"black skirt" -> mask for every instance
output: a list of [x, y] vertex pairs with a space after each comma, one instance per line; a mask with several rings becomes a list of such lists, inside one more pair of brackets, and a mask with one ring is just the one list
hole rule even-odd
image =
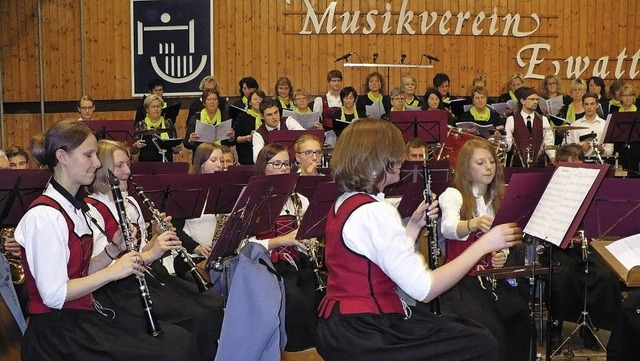
[[[195, 284], [178, 278], [169, 274], [159, 262], [154, 262], [150, 271], [154, 277], [145, 275], [151, 297], [153, 311], [159, 320], [179, 326], [192, 333], [197, 341], [202, 359], [213, 359], [217, 350], [217, 341], [220, 336], [223, 314], [223, 301], [221, 297], [210, 292], [200, 294]], [[124, 279], [110, 283], [95, 292], [94, 296], [103, 307], [114, 310], [116, 315], [125, 314], [137, 316], [142, 314], [141, 302], [139, 294], [138, 280], [132, 275]], [[140, 316], [138, 327], [147, 328]]]
[[301, 351], [316, 346], [316, 339], [317, 309], [316, 287], [312, 264], [306, 255], [300, 254], [301, 258], [296, 264], [297, 268], [287, 261], [280, 260], [275, 263], [274, 266], [278, 273], [283, 278], [285, 289], [286, 304], [285, 317], [285, 328], [287, 336], [287, 343], [284, 351], [292, 352]]
[[430, 360], [444, 361], [453, 360], [478, 360], [487, 361], [499, 359], [498, 343], [485, 327], [474, 321], [451, 314], [437, 316], [430, 312], [428, 305], [420, 303], [414, 307], [410, 307], [411, 316], [406, 319], [404, 315], [394, 314], [359, 314], [343, 315], [339, 313], [339, 305], [336, 305], [327, 319], [320, 318], [318, 322], [318, 352], [326, 361], [343, 360], [359, 360], [374, 361], [401, 360], [405, 361]]
[[479, 277], [465, 276], [453, 287], [440, 297], [441, 310], [454, 313], [466, 318], [474, 320], [485, 326], [498, 341], [500, 345], [502, 360], [529, 360], [529, 344], [531, 340], [531, 325], [529, 319], [529, 308], [527, 303], [519, 293], [517, 289], [512, 287], [506, 280], [497, 280], [496, 289], [492, 290], [491, 283], [485, 277], [481, 285]]
[[141, 361], [146, 360], [153, 361], [200, 360], [198, 347], [192, 335], [180, 327], [161, 322], [162, 334], [157, 337], [150, 336], [140, 330], [136, 325], [144, 320], [122, 314], [114, 319], [102, 315], [96, 311], [78, 310], [57, 310], [46, 314], [32, 315], [22, 342], [22, 360], [29, 361], [89, 360], [94, 361], [132, 360]]

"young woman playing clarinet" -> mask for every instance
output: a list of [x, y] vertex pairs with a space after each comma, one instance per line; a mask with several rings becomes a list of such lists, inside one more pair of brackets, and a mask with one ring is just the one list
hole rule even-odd
[[[97, 171], [92, 187], [93, 193], [85, 200], [90, 204], [91, 226], [93, 230], [94, 254], [108, 247], [109, 255], [116, 259], [120, 249], [113, 244], [114, 231], [120, 227], [114, 198], [108, 178], [110, 170], [118, 179], [120, 190], [123, 194], [125, 210], [130, 221], [138, 228], [140, 257], [142, 264], [147, 265], [150, 273], [146, 279], [153, 302], [153, 309], [159, 320], [174, 324], [191, 332], [197, 340], [201, 359], [210, 361], [215, 355], [222, 322], [222, 298], [212, 293], [199, 293], [194, 284], [171, 275], [163, 265], [161, 259], [166, 253], [182, 247], [180, 240], [172, 229], [169, 217], [162, 219], [163, 225], [159, 225], [157, 221], [152, 222], [153, 230], [152, 235], [148, 234], [140, 206], [135, 199], [127, 195], [131, 173], [129, 151], [125, 144], [110, 140], [100, 140], [98, 144], [98, 158], [103, 166]], [[136, 281], [132, 276], [116, 282], [112, 282], [97, 292], [95, 296], [105, 309], [110, 309], [117, 314], [136, 314], [140, 308], [140, 303], [137, 293]]]
[[144, 324], [138, 295], [134, 295], [138, 312], [130, 314], [121, 313], [108, 315], [94, 299], [93, 292], [108, 284], [132, 275], [141, 276], [144, 270], [143, 260], [139, 252], [129, 252], [116, 260], [112, 259], [116, 248], [123, 248], [121, 234], [114, 235], [114, 243], [100, 248], [92, 257], [93, 241], [89, 220], [85, 217], [86, 204], [75, 196], [81, 187], [92, 183], [101, 164], [96, 155], [98, 147], [93, 131], [83, 123], [75, 120], [65, 120], [55, 124], [44, 134], [31, 140], [31, 151], [38, 163], [49, 168], [53, 175], [43, 194], [32, 205], [16, 228], [15, 238], [23, 248], [27, 287], [30, 299], [29, 310], [31, 318], [22, 342], [22, 360], [198, 360], [197, 348], [191, 334], [182, 328], [161, 322], [163, 333], [157, 338], [146, 334], [144, 327], [135, 327], [140, 323]]
[[[442, 215], [442, 232], [446, 239], [446, 263], [452, 262], [476, 242], [481, 236], [492, 228], [493, 219], [499, 207], [505, 192], [503, 170], [491, 144], [482, 138], [466, 141], [459, 154], [453, 186], [444, 191], [439, 199]], [[526, 301], [506, 279], [497, 280], [494, 285], [487, 277], [476, 277], [475, 271], [487, 268], [499, 268], [503, 266], [509, 254], [509, 249], [505, 248], [489, 253], [480, 259], [461, 281], [441, 296], [442, 309], [474, 320], [487, 327], [500, 343], [501, 360], [529, 360], [530, 325], [528, 316], [529, 310]]]
[[[450, 314], [434, 315], [424, 303], [432, 300], [454, 285], [483, 255], [520, 243], [521, 231], [514, 223], [497, 226], [482, 237], [454, 260], [433, 271], [427, 269], [424, 258], [413, 249], [420, 230], [426, 225], [426, 216], [434, 217], [437, 212], [436, 204], [421, 204], [404, 227], [396, 208], [384, 202], [383, 188], [400, 180], [400, 167], [406, 156], [403, 136], [398, 128], [386, 121], [369, 119], [349, 125], [338, 140], [331, 161], [335, 181], [344, 194], [338, 198], [328, 214], [325, 257], [328, 273], [327, 293], [320, 306], [320, 317], [318, 323], [318, 351], [324, 360], [499, 360], [499, 350], [495, 338], [479, 323]], [[396, 292], [398, 287], [413, 298], [423, 302], [412, 308], [402, 304]]]

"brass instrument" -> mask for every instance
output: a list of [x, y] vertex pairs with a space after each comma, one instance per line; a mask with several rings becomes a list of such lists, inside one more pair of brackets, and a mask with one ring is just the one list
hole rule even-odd
[[231, 214], [225, 213], [221, 214], [216, 215], [216, 226], [212, 240], [212, 248], [216, 243], [220, 237], [222, 233], [222, 231], [228, 220]]
[[14, 284], [18, 285], [24, 283], [25, 279], [25, 273], [20, 257], [16, 257], [10, 252], [4, 249], [4, 240], [10, 238], [14, 238], [15, 227], [8, 227], [4, 228], [0, 231], [0, 237], [2, 240], [0, 245], [3, 253], [7, 259], [9, 263], [11, 275], [12, 280]]
[[[326, 275], [321, 270], [324, 266], [324, 257], [323, 259], [325, 245], [317, 239], [312, 239], [307, 251], [307, 254], [313, 266], [313, 270], [316, 281], [316, 292], [324, 292], [326, 288], [326, 281], [325, 283]], [[302, 203], [300, 198], [297, 193], [293, 192], [290, 197], [294, 208], [296, 223], [296, 228], [300, 227], [302, 210]]]
[[[193, 260], [185, 248], [181, 247], [180, 249], [171, 251], [174, 256], [176, 256], [185, 263], [197, 286], [200, 293], [207, 291], [212, 287], [211, 283], [207, 281], [199, 271]], [[162, 232], [169, 230], [171, 230], [169, 226], [162, 218], [159, 211], [151, 200], [146, 196], [142, 187], [131, 180], [131, 183], [144, 204], [150, 212], [157, 225]]]
[[[137, 251], [134, 238], [130, 228], [130, 221], [126, 213], [123, 196], [119, 186], [119, 179], [109, 169], [109, 180], [118, 216], [120, 226], [126, 246], [129, 252]], [[151, 298], [144, 274], [136, 277], [139, 283], [140, 298], [142, 303], [143, 312], [147, 325], [148, 334], [155, 337], [162, 333], [159, 323], [153, 311]]]

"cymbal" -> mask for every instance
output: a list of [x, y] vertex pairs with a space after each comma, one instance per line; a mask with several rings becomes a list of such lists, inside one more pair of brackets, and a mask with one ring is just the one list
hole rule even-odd
[[565, 131], [574, 130], [589, 129], [588, 127], [580, 126], [572, 126], [562, 125], [564, 126], [559, 126], [545, 127], [544, 130], [548, 130]]

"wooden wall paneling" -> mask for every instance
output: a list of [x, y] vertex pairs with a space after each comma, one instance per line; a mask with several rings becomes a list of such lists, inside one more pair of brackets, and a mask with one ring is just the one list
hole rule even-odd
[[227, 83], [229, 88], [233, 85], [237, 85], [237, 81], [243, 77], [252, 74], [252, 69], [242, 70], [242, 60], [241, 56], [244, 52], [254, 50], [252, 49], [241, 49], [241, 38], [247, 36], [245, 26], [242, 21], [241, 9], [237, 9], [233, 0], [224, 1], [227, 5], [227, 27], [220, 30], [225, 32], [220, 36], [219, 47], [225, 47], [229, 50], [227, 54], [226, 64], [220, 64], [220, 78], [228, 77]]
[[115, 13], [112, 31], [113, 31], [113, 79], [112, 86], [107, 87], [113, 89], [113, 96], [130, 98], [131, 90], [131, 32], [130, 7], [114, 2], [112, 5]]
[[[629, 57], [632, 57], [636, 52], [640, 51], [640, 17], [637, 12], [638, 12], [640, 7], [637, 2], [632, 1], [629, 8], [628, 15], [629, 19], [628, 22], [629, 26], [628, 31], [628, 41], [627, 45]], [[637, 91], [640, 85], [636, 80], [635, 85]], [[627, 69], [631, 68], [630, 67], [631, 61], [627, 61]], [[640, 72], [640, 70], [636, 65], [636, 72]], [[629, 70], [627, 70], [627, 77], [630, 77]], [[636, 78], [639, 76], [636, 74]]]

